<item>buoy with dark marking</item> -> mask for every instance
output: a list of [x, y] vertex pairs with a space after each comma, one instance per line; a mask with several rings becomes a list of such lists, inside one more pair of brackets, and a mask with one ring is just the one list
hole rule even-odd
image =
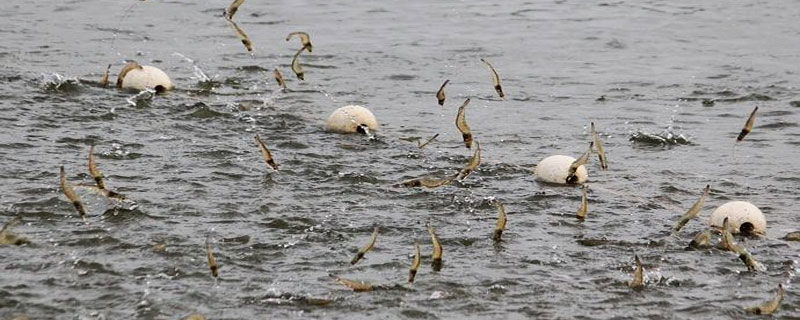
[[331, 114], [326, 123], [326, 130], [331, 132], [344, 133], [366, 133], [364, 129], [365, 127], [372, 131], [378, 130], [378, 123], [374, 115], [366, 107], [355, 105], [347, 105], [336, 110]]
[[728, 222], [731, 229], [731, 233], [740, 233], [746, 235], [765, 235], [767, 224], [764, 214], [754, 205], [748, 202], [742, 201], [732, 201], [719, 206], [711, 215], [709, 222], [710, 226], [715, 228], [721, 230], [725, 218], [728, 217]]
[[[576, 159], [572, 157], [564, 155], [553, 155], [541, 160], [534, 170], [534, 174], [538, 180], [550, 183], [561, 184], [567, 184], [567, 178], [569, 174], [569, 170], [570, 166]], [[578, 167], [575, 173], [577, 180], [574, 184], [582, 184], [588, 180], [588, 173], [584, 165]]]
[[143, 66], [136, 63], [128, 63], [120, 71], [116, 84], [118, 88], [127, 89], [134, 89], [138, 90], [151, 89], [160, 93], [174, 88], [172, 81], [166, 73], [158, 68], [151, 66]]

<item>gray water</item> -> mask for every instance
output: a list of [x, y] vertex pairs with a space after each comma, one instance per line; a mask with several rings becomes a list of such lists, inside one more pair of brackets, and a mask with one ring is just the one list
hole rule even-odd
[[[31, 240], [29, 245], [0, 247], [0, 318], [24, 314], [36, 319], [178, 319], [196, 311], [212, 319], [296, 318], [371, 318], [443, 319], [464, 318], [698, 319], [748, 317], [742, 308], [766, 301], [783, 282], [788, 292], [776, 318], [800, 318], [800, 304], [793, 281], [798, 271], [798, 243], [779, 239], [800, 227], [796, 213], [800, 136], [798, 125], [800, 54], [800, 6], [791, 1], [583, 1], [487, 2], [247, 1], [234, 18], [252, 39], [256, 52], [248, 54], [220, 14], [229, 1], [33, 1], [0, 2], [0, 223], [22, 217], [14, 232]], [[748, 200], [765, 212], [769, 226], [764, 239], [738, 239], [768, 270], [751, 274], [734, 255], [714, 249], [687, 252], [683, 249], [716, 207], [730, 200]], [[598, 125], [611, 166], [602, 172], [594, 156], [590, 162], [589, 214], [583, 223], [573, 217], [580, 204], [580, 189], [536, 183], [530, 171], [539, 160], [552, 154], [580, 155], [588, 145], [590, 120]], [[90, 203], [91, 216], [83, 223], [58, 187], [58, 167], [65, 166], [70, 182], [91, 184], [85, 161], [91, 144], [109, 186], [134, 200], [139, 207], [106, 210], [101, 200]], [[179, 89], [131, 105], [125, 100], [138, 93], [95, 86], [107, 64], [113, 63], [111, 82], [126, 59], [163, 68]], [[480, 168], [463, 182], [431, 190], [394, 187], [397, 182], [416, 176], [452, 174], [471, 156], [454, 124], [456, 108], [468, 97], [473, 98], [466, 117], [484, 152]], [[373, 110], [381, 124], [377, 140], [324, 132], [324, 120], [336, 107], [359, 103]], [[306, 81], [298, 81], [288, 67], [300, 41], [283, 41], [292, 30], [310, 32], [315, 51], [301, 55]], [[675, 237], [668, 230], [708, 184], [713, 188], [704, 210]], [[444, 269], [432, 272], [426, 222], [436, 226], [444, 248]], [[496, 215], [492, 199], [502, 200], [510, 214], [502, 243], [490, 240]], [[382, 286], [378, 291], [356, 293], [332, 281], [329, 273]], [[632, 275], [634, 253], [643, 258], [647, 287], [635, 292], [625, 285]], [[257, 133], [269, 144], [281, 170], [273, 174], [265, 165], [252, 138]], [[354, 267], [348, 262], [377, 225], [382, 229], [375, 248]], [[405, 284], [414, 241], [422, 245], [423, 262], [414, 285]], [[761, 106], [754, 129], [732, 154], [734, 140], [753, 106]], [[491, 61], [502, 78], [506, 100], [497, 99], [481, 57]], [[210, 235], [220, 267], [219, 282], [210, 277], [203, 245]], [[439, 138], [422, 150], [402, 139], [438, 134]], [[290, 90], [281, 92], [270, 75], [274, 66], [282, 70]], [[434, 93], [449, 78], [446, 106], [438, 107]], [[185, 57], [192, 58], [211, 80], [203, 82]], [[333, 300], [320, 306], [308, 298]]]

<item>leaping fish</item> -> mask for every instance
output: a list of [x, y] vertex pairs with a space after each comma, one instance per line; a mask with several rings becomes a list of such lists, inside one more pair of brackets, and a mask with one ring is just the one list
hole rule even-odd
[[673, 232], [677, 232], [684, 226], [692, 219], [696, 218], [699, 214], [704, 204], [706, 198], [710, 192], [710, 185], [707, 185], [704, 190], [703, 194], [701, 196], [679, 220], [673, 228]]
[[770, 300], [765, 302], [757, 306], [751, 307], [744, 309], [748, 312], [760, 315], [769, 315], [775, 312], [779, 307], [784, 297], [785, 293], [784, 289], [782, 284], [778, 284], [778, 289], [775, 296]]
[[502, 234], [506, 226], [507, 222], [507, 216], [505, 208], [503, 204], [498, 200], [494, 201], [497, 210], [498, 216], [493, 235], [493, 239], [496, 241], [501, 241]]
[[722, 234], [722, 240], [719, 245], [719, 249], [726, 251], [738, 252], [739, 248], [737, 244], [733, 241], [733, 236], [730, 231], [729, 226], [729, 218], [725, 217], [723, 221]]
[[0, 245], [5, 245], [9, 244], [16, 245], [21, 245], [26, 244], [31, 242], [28, 239], [17, 235], [11, 232], [11, 229], [18, 224], [21, 220], [21, 218], [17, 216], [10, 221], [3, 225], [2, 229], [0, 229]]
[[456, 125], [458, 129], [462, 134], [463, 140], [466, 148], [470, 149], [472, 144], [473, 138], [470, 128], [467, 123], [465, 117], [465, 110], [470, 101], [469, 98], [464, 101], [464, 103], [459, 107], [456, 119]]
[[589, 149], [577, 159], [573, 161], [568, 169], [568, 174], [566, 180], [566, 184], [574, 184], [578, 182], [578, 178], [575, 174], [578, 168], [583, 165], [587, 163], [593, 148], [594, 143], [593, 141], [589, 143]]
[[233, 19], [233, 17], [238, 10], [239, 6], [240, 6], [246, 1], [244, 0], [234, 0], [227, 8], [224, 12], [224, 15], [226, 19], [231, 20]]
[[408, 281], [409, 283], [413, 283], [419, 267], [421, 262], [421, 257], [419, 244], [415, 241], [414, 248], [414, 255], [409, 271], [409, 276]]
[[435, 230], [432, 226], [428, 225], [427, 228], [430, 235], [433, 247], [432, 258], [432, 269], [437, 272], [441, 270], [442, 266], [442, 256], [443, 250], [440, 242]]
[[109, 72], [112, 65], [110, 64], [108, 64], [107, 68], [102, 77], [99, 84], [104, 87], [105, 87], [108, 85], [109, 79], [108, 81], [109, 76]]
[[608, 168], [607, 160], [604, 151], [601, 141], [598, 134], [595, 129], [594, 122], [591, 122], [591, 129], [593, 137], [593, 141], [598, 153], [598, 159], [603, 170], [607, 170]]
[[356, 255], [351, 261], [351, 265], [353, 265], [357, 263], [360, 259], [362, 259], [367, 252], [372, 249], [376, 241], [378, 235], [379, 229], [379, 227], [375, 227], [373, 232], [367, 244], [363, 247], [359, 249], [357, 254]]
[[643, 275], [644, 273], [642, 265], [638, 255], [635, 255], [635, 269], [633, 274], [633, 278], [628, 284], [629, 287], [635, 289], [640, 289], [644, 287], [644, 280]]
[[266, 164], [276, 171], [278, 171], [278, 166], [276, 162], [274, 160], [271, 153], [259, 135], [255, 135], [255, 139], [259, 146], [260, 151], [263, 157]]
[[137, 63], [133, 62], [130, 62], [123, 66], [123, 68], [121, 69], [117, 79], [116, 86], [118, 88], [122, 88], [122, 86], [123, 80], [128, 72], [134, 69], [143, 69], [143, 67]]
[[86, 219], [87, 212], [79, 196], [75, 192], [71, 184], [66, 181], [66, 176], [64, 166], [60, 166], [60, 175], [59, 180], [61, 188], [65, 195], [71, 202], [75, 208], [78, 212], [81, 218], [85, 221]]
[[766, 267], [762, 264], [755, 260], [751, 254], [745, 249], [740, 246], [736, 248], [739, 259], [743, 262], [748, 269], [748, 271], [752, 272], [761, 271], [761, 272], [766, 271]]
[[449, 82], [451, 80], [445, 80], [443, 84], [440, 87], [436, 94], [437, 99], [440, 106], [443, 106], [445, 102], [446, 97], [445, 94], [445, 87]]
[[442, 178], [424, 177], [411, 179], [401, 182], [400, 185], [407, 187], [416, 187], [435, 188], [447, 185], [451, 183], [457, 177], [455, 175]]
[[581, 200], [581, 204], [579, 209], [576, 214], [577, 218], [580, 220], [584, 220], [586, 216], [588, 209], [588, 203], [587, 194], [586, 192], [587, 186], [584, 184], [581, 189], [582, 196]]
[[696, 234], [692, 241], [689, 243], [688, 248], [695, 249], [704, 248], [709, 246], [711, 235], [710, 231], [706, 230], [700, 232]]
[[481, 150], [479, 142], [476, 139], [474, 142], [476, 147], [466, 166], [460, 171], [457, 177], [458, 180], [463, 180], [473, 172], [479, 165], [481, 161]]
[[439, 133], [437, 133], [426, 141], [427, 142], [421, 143], [418, 140], [418, 148], [422, 149], [423, 148], [436, 139], [439, 135]]
[[303, 52], [304, 48], [300, 48], [302, 49], [298, 50], [296, 54], [295, 54], [291, 63], [291, 67], [292, 71], [296, 74], [297, 78], [301, 80], [304, 80], [304, 73], [299, 62], [299, 57], [302, 52]]
[[89, 171], [93, 178], [95, 182], [100, 193], [105, 196], [110, 198], [114, 198], [120, 200], [125, 200], [125, 196], [117, 192], [107, 189], [104, 182], [103, 178], [103, 174], [98, 169], [94, 160], [94, 145], [91, 145], [89, 152], [88, 163]]
[[303, 49], [307, 49], [309, 51], [307, 52], [312, 52], [312, 45], [311, 43], [309, 34], [305, 32], [292, 32], [287, 35], [287, 36], [285, 40], [290, 41], [292, 37], [297, 36], [299, 37], [303, 46]]
[[105, 186], [102, 173], [97, 169], [96, 164], [93, 157], [94, 151], [94, 145], [91, 145], [89, 152], [88, 163], [89, 171], [95, 181], [98, 188], [101, 189], [105, 189]]
[[367, 282], [351, 280], [342, 278], [331, 274], [330, 276], [338, 283], [351, 288], [355, 292], [364, 292], [373, 290], [373, 286]]
[[248, 35], [239, 27], [237, 23], [230, 19], [226, 20], [230, 23], [234, 30], [237, 35], [248, 52], [252, 52], [253, 51], [252, 42]]
[[748, 118], [744, 127], [741, 131], [739, 135], [737, 137], [737, 142], [738, 142], [742, 141], [749, 132], [751, 132], [755, 119], [756, 115], [756, 111], [757, 113], [759, 107], [757, 105], [753, 110]]
[[276, 81], [281, 88], [285, 90], [286, 88], [287, 90], [287, 86], [281, 73], [278, 69], [277, 66], [275, 69], [274, 67], [273, 73]]
[[208, 264], [212, 275], [215, 279], [218, 278], [218, 265], [214, 256], [213, 251], [211, 247], [210, 240], [210, 236], [208, 236], [205, 243], [207, 258]]
[[500, 98], [504, 98], [504, 94], [500, 83], [500, 79], [498, 74], [493, 66], [486, 60], [482, 58], [480, 60], [489, 67], [494, 88], [498, 94]]

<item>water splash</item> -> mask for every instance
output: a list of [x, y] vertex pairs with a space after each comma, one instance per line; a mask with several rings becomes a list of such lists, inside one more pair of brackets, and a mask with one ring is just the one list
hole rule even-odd
[[67, 91], [76, 88], [79, 84], [79, 80], [75, 77], [69, 77], [63, 76], [57, 73], [53, 73], [47, 74], [41, 74], [40, 85], [42, 89], [49, 91]]
[[669, 127], [661, 132], [656, 134], [645, 132], [640, 130], [631, 134], [630, 138], [628, 139], [636, 144], [652, 146], [663, 146], [686, 145], [692, 144], [690, 138], [681, 133], [675, 133]]
[[147, 88], [132, 96], [126, 99], [127, 102], [134, 107], [141, 106], [145, 106], [155, 97], [156, 91], [152, 89]]
[[189, 58], [181, 53], [175, 52], [172, 56], [176, 56], [187, 62], [191, 63], [193, 68], [193, 75], [194, 73], [193, 79], [195, 79], [202, 83], [206, 83], [212, 81], [212, 80], [196, 62], [195, 60]]

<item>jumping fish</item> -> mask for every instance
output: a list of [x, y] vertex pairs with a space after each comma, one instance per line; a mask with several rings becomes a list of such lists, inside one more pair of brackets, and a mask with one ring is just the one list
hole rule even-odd
[[421, 262], [421, 256], [419, 244], [415, 241], [414, 248], [414, 255], [409, 271], [409, 276], [408, 281], [409, 283], [413, 283], [419, 267]]
[[577, 218], [580, 220], [584, 220], [586, 216], [588, 209], [588, 203], [587, 194], [586, 192], [587, 186], [584, 184], [581, 189], [582, 196], [581, 200], [581, 204], [579, 209], [576, 214]]
[[443, 84], [441, 85], [439, 90], [437, 91], [436, 95], [438, 102], [439, 105], [442, 106], [444, 105], [446, 97], [445, 94], [445, 87], [449, 82], [451, 80], [445, 80]]
[[207, 318], [203, 315], [198, 313], [195, 313], [191, 314], [182, 319], [183, 320], [207, 320]]
[[741, 260], [745, 265], [749, 269], [747, 270], [751, 272], [762, 271], [760, 272], [766, 271], [766, 267], [762, 264], [755, 260], [749, 252], [740, 246], [736, 248], [736, 252]]
[[456, 125], [458, 129], [462, 134], [463, 140], [466, 148], [470, 149], [472, 144], [473, 138], [470, 128], [467, 123], [465, 117], [465, 110], [470, 101], [469, 98], [464, 101], [464, 103], [459, 107], [456, 119]]
[[276, 162], [274, 160], [271, 153], [268, 149], [266, 145], [260, 137], [261, 136], [257, 135], [256, 134], [255, 139], [259, 146], [260, 151], [263, 157], [266, 164], [276, 171], [278, 171], [278, 166]]
[[304, 73], [299, 62], [299, 57], [302, 52], [303, 52], [304, 48], [300, 48], [302, 49], [298, 50], [296, 54], [295, 54], [291, 63], [291, 67], [292, 71], [296, 74], [297, 78], [301, 80], [304, 80]]
[[443, 250], [440, 242], [435, 230], [432, 226], [428, 225], [427, 228], [430, 235], [433, 247], [432, 258], [432, 267], [433, 271], [440, 271], [442, 267], [442, 256]]
[[594, 142], [590, 142], [588, 150], [582, 155], [577, 159], [573, 161], [568, 169], [568, 174], [566, 179], [566, 183], [570, 184], [574, 184], [578, 181], [578, 177], [575, 174], [578, 168], [583, 165], [587, 163], [593, 148]]
[[233, 19], [233, 17], [238, 10], [238, 8], [246, 1], [244, 0], [234, 0], [227, 8], [224, 12], [224, 15], [226, 19], [231, 20]]
[[210, 235], [206, 240], [205, 244], [208, 264], [212, 275], [215, 279], [218, 278], [218, 265], [214, 256], [210, 241]]
[[479, 142], [475, 139], [474, 143], [476, 147], [466, 166], [460, 171], [457, 177], [458, 180], [463, 180], [473, 172], [479, 165], [481, 161], [481, 150]]
[[376, 241], [378, 235], [379, 229], [379, 227], [375, 227], [373, 232], [367, 244], [363, 247], [359, 249], [357, 254], [351, 261], [351, 265], [353, 265], [357, 263], [360, 259], [362, 259], [367, 252], [372, 249]]
[[307, 49], [309, 51], [307, 52], [312, 52], [312, 45], [310, 40], [310, 36], [305, 32], [292, 32], [287, 35], [287, 36], [285, 40], [290, 41], [292, 37], [297, 36], [299, 37], [303, 46], [303, 49]]
[[59, 180], [61, 188], [65, 195], [71, 202], [75, 208], [78, 212], [81, 218], [85, 221], [86, 219], [87, 212], [79, 196], [75, 192], [71, 184], [66, 181], [66, 176], [64, 166], [60, 166], [60, 175]]
[[101, 79], [99, 84], [104, 87], [106, 87], [108, 84], [109, 72], [112, 65], [110, 64], [108, 64], [107, 68]]
[[787, 233], [783, 238], [780, 238], [787, 241], [800, 241], [800, 232], [796, 231], [795, 232], [791, 232]]
[[729, 224], [729, 219], [727, 216], [723, 221], [722, 240], [719, 245], [719, 249], [726, 251], [738, 252], [738, 246], [733, 240], [733, 236], [730, 231]]
[[405, 187], [418, 187], [435, 188], [450, 184], [456, 177], [455, 175], [442, 178], [436, 178], [428, 177], [416, 178], [404, 181], [399, 184]]
[[748, 118], [744, 127], [741, 131], [739, 135], [737, 137], [737, 142], [738, 142], [742, 141], [749, 132], [751, 132], [755, 120], [756, 114], [756, 113], [759, 107], [757, 105], [753, 110]]
[[507, 216], [505, 208], [503, 204], [498, 200], [494, 201], [497, 211], [498, 215], [496, 224], [493, 235], [493, 239], [496, 241], [500, 241], [504, 230], [506, 226], [507, 222]]
[[124, 65], [119, 74], [117, 79], [116, 86], [118, 88], [122, 88], [123, 80], [128, 72], [134, 69], [143, 69], [143, 67], [137, 63], [133, 62], [131, 62]]
[[355, 292], [364, 292], [373, 290], [373, 286], [367, 282], [351, 280], [342, 278], [331, 274], [330, 276], [338, 283], [351, 288]]
[[110, 198], [114, 198], [118, 200], [126, 200], [126, 197], [119, 193], [106, 188], [103, 178], [103, 174], [99, 170], [96, 165], [94, 158], [94, 146], [92, 145], [89, 150], [88, 165], [89, 171], [95, 182], [99, 193], [105, 196]]
[[281, 73], [276, 66], [273, 71], [274, 77], [280, 87], [285, 90], [286, 88], [287, 90], [287, 86]]
[[21, 245], [26, 244], [31, 242], [28, 239], [17, 235], [11, 232], [11, 229], [15, 226], [21, 221], [20, 217], [14, 217], [12, 220], [3, 225], [2, 229], [0, 229], [0, 245], [6, 245], [10, 244], [15, 245]]
[[673, 228], [673, 232], [677, 232], [691, 220], [697, 217], [701, 210], [704, 205], [706, 197], [710, 194], [710, 185], [707, 185], [704, 190], [703, 194], [701, 196], [679, 220]]
[[235, 32], [248, 52], [252, 52], [253, 51], [252, 42], [247, 34], [239, 27], [237, 23], [230, 19], [226, 20], [229, 22], [234, 29]]
[[105, 186], [102, 173], [97, 169], [96, 164], [93, 157], [94, 151], [94, 145], [91, 145], [89, 152], [88, 163], [89, 171], [95, 181], [96, 184], [99, 189], [104, 190]]
[[629, 287], [635, 289], [640, 289], [644, 287], [644, 280], [643, 275], [644, 273], [642, 265], [638, 255], [635, 255], [635, 270], [633, 274], [633, 278], [628, 284]]
[[489, 67], [494, 88], [498, 94], [500, 98], [504, 98], [504, 94], [500, 83], [500, 79], [498, 74], [493, 66], [486, 60], [482, 58], [480, 60]]
[[602, 144], [598, 134], [595, 129], [594, 122], [591, 122], [591, 129], [593, 137], [593, 141], [598, 153], [598, 159], [600, 163], [600, 165], [603, 170], [607, 170], [608, 166], [606, 156], [604, 152]]
[[700, 232], [696, 234], [692, 241], [689, 243], [688, 248], [695, 249], [703, 248], [708, 247], [710, 240], [711, 236], [711, 232], [707, 230]]
[[751, 307], [744, 309], [748, 312], [760, 315], [769, 315], [775, 312], [779, 307], [784, 297], [785, 293], [784, 289], [782, 284], [778, 284], [778, 289], [775, 296], [770, 300], [765, 302], [757, 306]]
[[422, 149], [423, 148], [436, 139], [439, 135], [439, 133], [437, 133], [426, 141], [427, 142], [421, 143], [418, 140], [418, 148]]

